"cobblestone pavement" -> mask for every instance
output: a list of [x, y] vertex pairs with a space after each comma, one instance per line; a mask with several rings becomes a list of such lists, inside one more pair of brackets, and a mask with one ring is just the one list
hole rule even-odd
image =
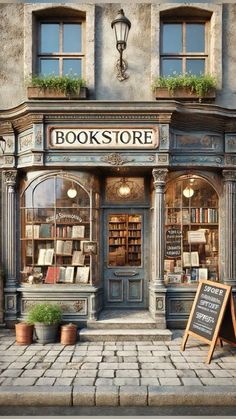
[[[222, 347], [216, 347], [212, 361], [209, 365], [205, 363], [209, 346], [189, 337], [185, 352], [180, 351], [183, 331], [174, 331], [172, 341], [167, 342], [157, 341], [117, 342], [78, 342], [72, 346], [64, 346], [59, 343], [42, 345], [35, 343], [29, 346], [20, 346], [15, 343], [15, 334], [13, 330], [0, 329], [0, 403], [5, 403], [11, 392], [18, 394], [18, 404], [26, 403], [26, 393], [34, 391], [38, 396], [46, 391], [58, 398], [54, 400], [55, 404], [71, 404], [71, 395], [73, 395], [73, 405], [105, 405], [109, 406], [124, 405], [148, 405], [169, 404], [172, 397], [179, 395], [179, 399], [195, 394], [195, 398], [208, 393], [208, 400], [219, 394], [219, 405], [224, 393], [224, 402], [229, 399], [228, 404], [236, 404], [236, 348], [227, 344]], [[230, 393], [235, 400], [230, 402]], [[10, 403], [16, 404], [14, 400]]]

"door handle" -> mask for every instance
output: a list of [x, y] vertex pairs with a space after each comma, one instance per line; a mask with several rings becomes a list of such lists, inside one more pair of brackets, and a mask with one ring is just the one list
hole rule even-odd
[[122, 271], [124, 272], [119, 271], [115, 271], [114, 274], [116, 276], [134, 276], [138, 274], [138, 272], [134, 271]]

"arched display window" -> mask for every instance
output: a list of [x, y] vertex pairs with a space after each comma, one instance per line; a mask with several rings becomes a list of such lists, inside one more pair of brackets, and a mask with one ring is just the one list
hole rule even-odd
[[96, 210], [92, 204], [93, 200], [92, 191], [87, 189], [73, 178], [68, 178], [60, 174], [56, 174], [36, 179], [26, 188], [21, 197], [21, 284], [33, 284], [38, 283], [51, 285], [56, 284], [92, 284], [94, 280], [96, 267], [97, 249], [97, 234], [95, 226], [96, 216]]
[[218, 259], [219, 246], [218, 227], [219, 213], [218, 196], [215, 190], [207, 180], [195, 175], [182, 177], [169, 183], [165, 196], [165, 260], [164, 264], [166, 284], [193, 284], [199, 281], [200, 279], [219, 280]]

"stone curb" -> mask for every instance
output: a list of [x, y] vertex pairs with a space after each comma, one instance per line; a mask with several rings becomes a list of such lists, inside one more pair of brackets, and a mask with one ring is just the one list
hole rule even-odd
[[82, 406], [157, 406], [183, 405], [188, 406], [194, 405], [203, 406], [236, 406], [236, 390], [235, 386], [191, 386], [123, 386], [119, 387], [113, 386], [97, 386], [74, 386], [74, 388], [70, 386], [22, 386], [0, 387], [0, 406], [69, 406], [73, 405]]
[[66, 386], [59, 386], [55, 387], [51, 386], [12, 386], [10, 387], [6, 386], [0, 388], [0, 406], [40, 406], [72, 406], [72, 387]]

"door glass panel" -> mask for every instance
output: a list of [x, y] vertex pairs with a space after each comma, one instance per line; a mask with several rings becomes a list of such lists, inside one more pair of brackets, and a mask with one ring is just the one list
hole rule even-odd
[[141, 266], [142, 262], [142, 219], [141, 215], [119, 214], [111, 214], [108, 218], [108, 229], [109, 233], [108, 238], [108, 266]]

